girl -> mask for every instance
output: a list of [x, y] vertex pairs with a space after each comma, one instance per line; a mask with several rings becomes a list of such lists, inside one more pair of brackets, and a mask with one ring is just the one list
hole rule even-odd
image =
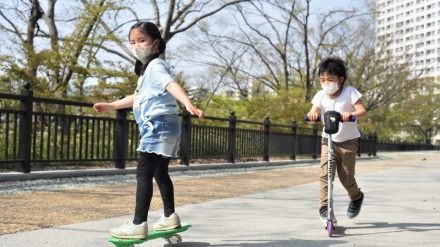
[[164, 216], [152, 226], [156, 230], [166, 230], [180, 227], [180, 218], [175, 212], [173, 184], [168, 173], [168, 168], [171, 157], [177, 157], [177, 152], [180, 140], [181, 128], [178, 113], [179, 108], [176, 99], [182, 103], [188, 112], [196, 115], [200, 118], [204, 118], [204, 113], [193, 105], [183, 89], [174, 81], [167, 63], [158, 57], [166, 50], [166, 43], [155, 24], [148, 22], [141, 22], [132, 26], [129, 32], [130, 49], [136, 60], [134, 72], [139, 76], [137, 87], [133, 95], [111, 103], [97, 103], [93, 106], [96, 112], [104, 112], [110, 110], [133, 107], [133, 112], [141, 134], [140, 144], [137, 150], [141, 153], [137, 167], [136, 174], [137, 184], [134, 220], [110, 231], [113, 236], [119, 238], [146, 238], [148, 234], [147, 218], [153, 191], [153, 177], [158, 185], [164, 205]]

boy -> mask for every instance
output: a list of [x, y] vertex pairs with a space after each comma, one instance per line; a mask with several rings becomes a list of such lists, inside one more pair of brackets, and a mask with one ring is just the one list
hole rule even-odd
[[[338, 133], [332, 135], [333, 145], [333, 166], [337, 171], [339, 179], [346, 190], [350, 199], [350, 203], [347, 212], [347, 216], [351, 219], [357, 217], [360, 211], [363, 202], [364, 196], [357, 184], [355, 178], [355, 164], [358, 145], [358, 140], [360, 133], [357, 127], [357, 122], [349, 122], [349, 118], [353, 116], [357, 119], [361, 119], [366, 118], [367, 113], [360, 99], [362, 95], [354, 88], [350, 86], [344, 86], [347, 76], [344, 61], [336, 58], [327, 58], [320, 64], [318, 72], [322, 89], [316, 94], [312, 100], [313, 105], [310, 111], [307, 115], [311, 121], [316, 121], [320, 110], [322, 115], [327, 111], [336, 111], [341, 113], [341, 118], [344, 123], [340, 125]], [[327, 222], [327, 188], [328, 138], [328, 134], [322, 131], [322, 143], [320, 173], [320, 204], [319, 211], [320, 217], [323, 222]]]

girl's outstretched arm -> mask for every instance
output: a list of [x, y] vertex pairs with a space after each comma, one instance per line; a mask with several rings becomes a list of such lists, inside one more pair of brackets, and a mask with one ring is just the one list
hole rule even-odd
[[193, 105], [185, 92], [181, 86], [177, 83], [173, 81], [174, 82], [170, 82], [166, 87], [166, 90], [169, 92], [178, 100], [184, 105], [187, 111], [194, 115], [197, 115], [201, 120], [204, 116], [204, 115], [203, 111], [197, 108]]
[[95, 110], [95, 111], [99, 113], [111, 110], [113, 110], [131, 107], [133, 105], [134, 99], [134, 95], [131, 95], [119, 100], [109, 103], [105, 102], [95, 103], [93, 107]]

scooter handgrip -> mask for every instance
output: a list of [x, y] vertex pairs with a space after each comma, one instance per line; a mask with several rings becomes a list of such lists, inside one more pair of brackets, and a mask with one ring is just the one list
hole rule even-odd
[[[310, 122], [311, 121], [309, 117], [307, 116], [305, 116], [304, 119], [305, 122]], [[321, 121], [321, 117], [319, 115], [316, 121], [316, 122], [320, 122]]]
[[356, 117], [352, 116], [349, 117], [349, 122], [355, 122], [356, 121]]

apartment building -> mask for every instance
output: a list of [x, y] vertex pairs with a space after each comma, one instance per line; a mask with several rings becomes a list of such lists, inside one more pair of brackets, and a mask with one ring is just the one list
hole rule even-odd
[[[394, 57], [396, 63], [408, 63], [415, 77], [432, 77], [440, 84], [440, 0], [377, 0], [376, 5], [378, 13], [378, 17], [376, 21], [376, 36], [379, 46], [383, 48], [382, 54], [390, 55]], [[438, 134], [431, 139], [433, 144], [440, 144], [440, 134]], [[403, 137], [409, 133], [402, 133]], [[440, 90], [434, 92], [440, 94]]]
[[440, 0], [377, 0], [376, 5], [377, 5], [378, 15], [376, 26], [376, 37], [379, 42], [386, 43], [385, 54], [392, 55], [396, 58], [396, 62], [408, 62], [413, 69], [413, 73], [422, 77], [433, 77], [440, 82]]

